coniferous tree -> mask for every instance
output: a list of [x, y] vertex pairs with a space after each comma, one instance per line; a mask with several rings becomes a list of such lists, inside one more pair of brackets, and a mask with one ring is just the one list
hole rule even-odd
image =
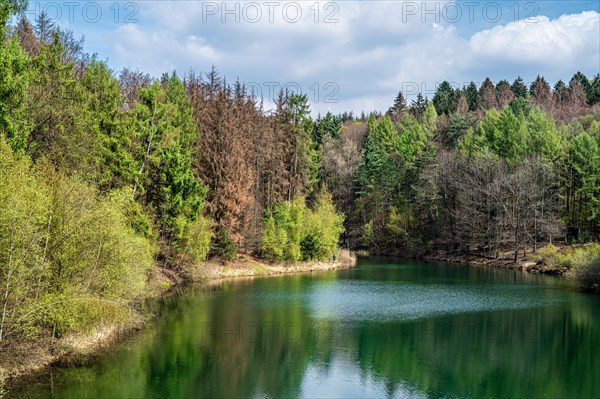
[[474, 111], [477, 109], [478, 101], [478, 97], [479, 95], [477, 86], [475, 82], [471, 81], [468, 86], [464, 87], [463, 90], [464, 93], [466, 98], [469, 110], [470, 111]]
[[529, 93], [531, 98], [531, 102], [533, 106], [537, 106], [544, 110], [545, 112], [549, 113], [553, 113], [554, 104], [554, 100], [550, 86], [546, 81], [544, 77], [538, 75], [534, 82], [530, 86]]
[[43, 11], [35, 18], [35, 31], [40, 41], [47, 44], [51, 42], [56, 31], [56, 22], [51, 19], [45, 11]]
[[31, 70], [28, 57], [22, 50], [16, 37], [5, 40], [8, 21], [12, 13], [18, 10], [17, 5], [12, 2], [0, 2], [0, 133], [4, 134], [12, 148], [20, 154], [24, 151], [31, 128], [31, 124], [28, 120], [26, 106], [27, 92], [31, 77]]
[[407, 104], [403, 94], [401, 90], [399, 92], [395, 98], [393, 104], [389, 109], [387, 113], [391, 115], [403, 112], [406, 108]]
[[416, 99], [411, 102], [411, 112], [418, 118], [420, 118], [425, 110], [429, 102], [427, 98], [424, 98], [420, 92], [417, 95]]
[[447, 114], [451, 113], [453, 111], [452, 107], [454, 100], [455, 92], [449, 82], [445, 81], [438, 86], [433, 98], [432, 101], [436, 109], [438, 115]]
[[593, 106], [594, 105], [600, 103], [600, 73], [598, 73], [591, 82], [590, 85], [591, 85], [589, 101], [589, 105]]
[[497, 93], [493, 83], [490, 78], [486, 78], [480, 88], [478, 98], [479, 99], [478, 106], [479, 110], [488, 110], [494, 108], [498, 109], [499, 107]]
[[515, 97], [514, 93], [512, 92], [510, 84], [507, 80], [502, 80], [496, 85], [497, 97], [498, 106], [501, 110], [508, 105]]
[[593, 88], [591, 83], [589, 79], [582, 72], [578, 71], [573, 76], [570, 81], [570, 85], [572, 81], [576, 81], [580, 83], [586, 95], [587, 104], [592, 106], [593, 96]]
[[515, 79], [515, 80], [511, 86], [511, 90], [512, 90], [516, 98], [526, 98], [528, 93], [527, 87], [524, 82], [522, 78], [520, 76]]

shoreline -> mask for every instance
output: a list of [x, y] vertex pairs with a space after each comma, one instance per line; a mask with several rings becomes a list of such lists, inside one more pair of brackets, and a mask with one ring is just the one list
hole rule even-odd
[[[141, 313], [134, 316], [130, 323], [124, 326], [110, 325], [99, 326], [86, 333], [72, 333], [57, 339], [46, 334], [34, 340], [21, 340], [9, 343], [0, 353], [0, 397], [4, 396], [4, 385], [34, 375], [52, 366], [80, 364], [86, 359], [96, 356], [111, 345], [141, 329], [154, 315]], [[335, 261], [280, 263], [270, 264], [247, 255], [239, 255], [234, 262], [222, 262], [213, 260], [203, 263], [184, 272], [177, 272], [169, 269], [157, 268], [149, 276], [148, 294], [139, 300], [138, 307], [147, 301], [157, 300], [170, 294], [176, 287], [191, 284], [214, 284], [222, 281], [260, 277], [281, 277], [292, 274], [319, 272], [355, 267], [357, 258], [354, 253], [342, 249], [340, 258]]]

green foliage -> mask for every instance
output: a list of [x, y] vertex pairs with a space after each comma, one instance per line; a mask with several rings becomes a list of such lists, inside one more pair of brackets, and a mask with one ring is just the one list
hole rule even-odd
[[34, 334], [41, 329], [49, 327], [57, 334], [95, 324], [101, 320], [119, 320], [118, 314], [130, 312], [130, 306], [125, 300], [134, 299], [142, 293], [149, 273], [152, 267], [155, 248], [151, 241], [137, 234], [123, 210], [124, 203], [118, 196], [100, 197], [95, 189], [55, 171], [48, 163], [42, 163], [33, 171], [26, 160], [17, 160], [5, 140], [0, 138], [0, 207], [10, 211], [0, 213], [0, 251], [1, 263], [0, 282], [5, 289], [2, 306], [5, 315], [0, 330], [12, 333], [19, 331], [28, 334]]
[[455, 113], [452, 118], [450, 123], [450, 127], [447, 135], [446, 144], [450, 146], [451, 148], [456, 146], [458, 142], [462, 139], [470, 128], [472, 128], [474, 116], [471, 112], [465, 115], [459, 113]]
[[168, 240], [182, 238], [186, 228], [185, 224], [197, 220], [206, 194], [206, 187], [195, 177], [192, 165], [194, 146], [200, 136], [193, 117], [190, 103], [186, 96], [182, 82], [174, 75], [163, 77], [162, 84], [156, 83], [150, 87], [140, 89], [139, 94], [142, 102], [136, 106], [133, 122], [137, 135], [136, 163], [139, 167], [139, 173], [135, 183], [134, 196], [139, 189], [142, 193], [144, 201], [155, 213], [158, 226]]
[[229, 234], [227, 230], [223, 228], [219, 228], [216, 233], [211, 242], [210, 247], [210, 255], [218, 256], [228, 261], [232, 261], [235, 259], [237, 252], [237, 247], [235, 243], [231, 239]]
[[262, 249], [266, 257], [273, 261], [321, 260], [331, 257], [337, 250], [337, 246], [340, 234], [344, 231], [343, 222], [343, 215], [338, 213], [333, 204], [331, 195], [323, 189], [316, 196], [312, 209], [306, 207], [304, 198], [298, 197], [291, 202], [286, 201], [275, 206], [273, 210], [266, 215], [263, 228]]
[[600, 149], [597, 141], [586, 132], [581, 132], [571, 141], [570, 152], [570, 161], [578, 182], [576, 190], [585, 200], [588, 206], [586, 211], [581, 217], [589, 221], [595, 221], [600, 215]]
[[538, 154], [544, 159], [550, 161], [555, 161], [560, 158], [563, 146], [562, 140], [558, 133], [554, 120], [538, 108], [534, 108], [528, 115], [526, 123], [526, 128], [527, 152], [531, 154]]
[[123, 215], [127, 224], [134, 230], [137, 235], [144, 237], [153, 242], [157, 237], [153, 222], [150, 216], [145, 211], [139, 202], [135, 201], [131, 195], [131, 187], [126, 187], [124, 188], [111, 191], [108, 195], [109, 200], [114, 203]]
[[98, 294], [102, 297], [115, 298], [134, 298], [142, 292], [149, 272], [152, 267], [155, 250], [154, 244], [145, 238], [138, 235], [116, 202], [104, 197], [100, 197], [93, 188], [57, 173], [49, 171], [47, 175], [48, 183], [52, 189], [52, 217], [49, 223], [49, 250], [48, 257], [51, 262], [51, 287], [58, 292], [66, 290], [77, 281], [84, 282], [85, 292]]
[[421, 118], [425, 110], [429, 103], [428, 99], [423, 97], [422, 93], [418, 93], [416, 99], [411, 102], [411, 111], [416, 117]]
[[319, 256], [319, 244], [317, 236], [315, 234], [309, 233], [302, 240], [300, 244], [300, 248], [303, 260], [308, 261], [306, 260], [317, 259]]
[[23, 313], [24, 305], [46, 286], [44, 280], [48, 278], [50, 266], [46, 253], [49, 232], [47, 228], [51, 202], [48, 188], [30, 171], [27, 160], [16, 158], [4, 136], [0, 134], [0, 282], [2, 289], [0, 308], [2, 312], [0, 324], [0, 341], [19, 321]]
[[401, 90], [399, 92], [395, 98], [393, 104], [389, 109], [387, 113], [391, 115], [402, 112], [406, 109], [407, 105], [406, 100]]
[[509, 106], [513, 112], [514, 115], [521, 115], [528, 116], [530, 111], [530, 108], [528, 100], [524, 97], [517, 97], [509, 103]]
[[438, 115], [435, 107], [433, 103], [429, 103], [426, 107], [423, 113], [422, 120], [422, 127], [427, 137], [427, 138], [431, 138], [435, 137], [436, 127], [436, 123]]
[[368, 247], [374, 242], [373, 220], [370, 220], [369, 222], [365, 224], [362, 228], [361, 241], [363, 246]]
[[466, 98], [469, 110], [470, 111], [474, 111], [477, 109], [478, 99], [479, 94], [478, 91], [477, 85], [472, 81], [471, 81], [468, 86], [466, 86], [463, 90], [465, 93]]
[[324, 118], [318, 120], [314, 123], [314, 127], [312, 135], [312, 142], [315, 147], [319, 148], [328, 137], [336, 139], [340, 137], [342, 129], [342, 123], [341, 119], [328, 112]]
[[88, 109], [92, 116], [90, 125], [97, 144], [92, 148], [95, 167], [90, 179], [103, 190], [107, 190], [132, 185], [136, 180], [139, 166], [135, 161], [131, 150], [133, 146], [132, 137], [127, 129], [127, 125], [122, 121], [121, 110], [123, 103], [119, 82], [114, 78], [111, 70], [103, 63], [93, 59], [85, 69], [81, 83], [87, 94]]
[[[492, 150], [495, 154], [512, 162], [517, 162], [526, 154], [528, 149], [527, 145], [529, 140], [527, 127], [524, 115], [516, 116], [510, 107], [506, 107], [501, 113], [493, 108], [488, 110], [476, 130], [468, 130], [461, 141], [459, 147], [463, 154], [473, 154], [482, 151], [484, 147]], [[536, 126], [533, 122], [532, 126]]]
[[303, 258], [324, 260], [332, 256], [337, 252], [339, 237], [344, 231], [344, 215], [337, 212], [330, 193], [323, 188], [318, 194], [312, 208], [312, 212], [307, 215], [305, 230], [307, 235], [314, 235], [318, 243], [316, 253], [317, 255], [313, 257], [308, 254], [303, 254]]
[[558, 253], [558, 251], [557, 247], [552, 244], [549, 244], [537, 250], [540, 257], [546, 265], [551, 266], [555, 266]]
[[7, 21], [9, 6], [4, 1], [0, 6], [0, 133], [3, 133], [11, 146], [18, 153], [22, 153], [26, 146], [28, 137], [31, 130], [31, 124], [27, 117], [25, 103], [27, 90], [30, 79], [31, 71], [28, 57], [20, 47], [18, 40], [14, 37], [5, 41], [4, 27]]
[[201, 215], [197, 220], [189, 225], [189, 228], [185, 237], [185, 248], [184, 252], [189, 255], [194, 263], [200, 262], [206, 260], [211, 248], [211, 243], [213, 235], [212, 230], [213, 221]]
[[304, 236], [305, 222], [307, 210], [304, 197], [297, 197], [291, 202], [286, 201], [275, 206], [272, 211], [266, 216], [263, 231], [263, 241], [262, 246], [263, 250], [271, 260], [276, 261], [284, 260], [297, 261], [302, 258], [301, 247], [301, 242]]
[[406, 231], [406, 227], [408, 224], [405, 217], [406, 215], [398, 212], [396, 208], [392, 207], [390, 211], [389, 219], [386, 226], [390, 233], [397, 239], [403, 239], [408, 236], [408, 232]]
[[527, 87], [524, 82], [522, 78], [519, 76], [513, 83], [511, 86], [511, 89], [517, 98], [526, 98], [527, 96]]
[[447, 114], [451, 114], [455, 95], [455, 92], [450, 83], [444, 80], [438, 87], [436, 91], [432, 100], [433, 105], [434, 105], [438, 115]]
[[600, 289], [600, 244], [595, 243], [568, 249], [565, 253], [560, 253], [555, 256], [556, 264], [560, 267], [569, 271], [569, 275], [576, 279], [580, 285], [587, 288]]

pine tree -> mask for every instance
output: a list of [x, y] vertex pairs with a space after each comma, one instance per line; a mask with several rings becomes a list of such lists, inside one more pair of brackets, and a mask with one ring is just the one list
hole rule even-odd
[[421, 118], [429, 102], [427, 98], [424, 98], [420, 92], [419, 92], [416, 98], [416, 99], [411, 102], [411, 111], [417, 118]]
[[37, 35], [39, 40], [43, 43], [49, 43], [53, 40], [53, 36], [56, 31], [56, 22], [51, 19], [45, 11], [43, 11], [35, 18], [35, 31]]
[[443, 81], [438, 87], [435, 93], [432, 101], [436, 109], [438, 115], [447, 114], [451, 113], [453, 111], [452, 107], [454, 100], [455, 92], [454, 90], [448, 81]]
[[499, 108], [502, 109], [508, 105], [515, 97], [514, 93], [512, 92], [510, 84], [507, 80], [502, 80], [496, 85], [497, 99]]
[[478, 108], [483, 111], [484, 110], [488, 110], [494, 108], [499, 108], [496, 89], [493, 83], [488, 76], [483, 83], [480, 88], [478, 98]]
[[528, 93], [527, 88], [522, 78], [519, 76], [513, 83], [511, 86], [511, 89], [516, 97], [519, 98], [526, 98]]
[[12, 2], [7, 3], [1, 2], [0, 7], [0, 133], [4, 133], [13, 150], [20, 154], [24, 151], [31, 128], [26, 112], [26, 95], [31, 76], [31, 69], [28, 57], [22, 50], [16, 37], [4, 41], [8, 21], [12, 13], [18, 9]]
[[464, 91], [467, 102], [469, 111], [474, 111], [477, 109], [478, 101], [478, 97], [479, 95], [477, 86], [475, 82], [471, 81], [468, 86], [464, 87], [463, 89], [463, 93]]
[[573, 77], [571, 78], [570, 83], [576, 81], [580, 83], [586, 95], [587, 104], [592, 105], [593, 99], [593, 89], [592, 85], [587, 77], [582, 72], [578, 71], [579, 72], [575, 73]]
[[589, 99], [589, 105], [592, 106], [596, 104], [600, 103], [600, 73], [598, 73], [591, 82], [591, 95]]
[[400, 90], [394, 101], [394, 103], [389, 109], [387, 113], [390, 115], [392, 115], [403, 112], [406, 108], [407, 104], [403, 94]]
[[538, 75], [534, 81], [530, 86], [529, 92], [531, 99], [532, 105], [540, 107], [543, 110], [548, 113], [552, 113], [554, 105], [554, 100], [550, 86], [547, 82], [543, 76]]

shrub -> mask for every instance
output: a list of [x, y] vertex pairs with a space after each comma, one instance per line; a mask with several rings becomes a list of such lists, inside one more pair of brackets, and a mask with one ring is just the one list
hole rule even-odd
[[344, 231], [343, 220], [344, 222], [344, 215], [336, 212], [335, 206], [333, 203], [331, 194], [323, 189], [317, 196], [312, 212], [307, 216], [306, 230], [306, 234], [313, 234], [317, 242], [317, 251], [316, 256], [309, 258], [323, 260], [332, 256], [337, 252], [339, 237]]
[[558, 250], [553, 244], [549, 244], [537, 250], [540, 257], [546, 265], [551, 266], [557, 265], [556, 264], [556, 259], [558, 254]]
[[155, 247], [131, 221], [144, 216], [121, 192], [102, 198], [95, 189], [56, 171], [47, 163], [39, 162], [37, 169], [31, 169], [28, 159], [16, 159], [4, 139], [0, 136], [0, 237], [0, 283], [6, 293], [0, 301], [0, 307], [3, 313], [0, 325], [0, 342], [4, 334], [19, 332], [34, 337], [41, 329], [51, 328], [58, 334], [93, 326], [103, 320], [126, 320], [132, 312], [129, 300], [134, 299], [143, 292], [149, 273], [153, 266]]
[[332, 256], [337, 250], [339, 236], [344, 231], [342, 214], [337, 213], [330, 194], [323, 189], [317, 196], [311, 209], [307, 209], [304, 197], [297, 197], [291, 202], [286, 201], [275, 206], [272, 212], [266, 215], [263, 228], [262, 249], [265, 256], [272, 261], [279, 261], [286, 260], [290, 261], [324, 259]]
[[306, 212], [307, 212], [304, 197], [297, 197], [291, 202], [285, 201], [280, 204], [275, 205], [272, 212], [268, 213], [264, 221], [262, 248], [264, 253], [270, 260], [275, 261], [287, 260], [296, 261], [302, 258], [301, 246], [301, 242], [304, 236]]
[[209, 219], [201, 216], [194, 222], [190, 225], [185, 240], [185, 251], [191, 258], [194, 263], [206, 260], [207, 257], [210, 251], [210, 246], [213, 235], [212, 230], [213, 221]]
[[600, 289], [600, 244], [591, 244], [573, 248], [563, 254], [556, 255], [556, 261], [558, 265], [569, 270], [569, 275], [575, 279], [582, 287]]

